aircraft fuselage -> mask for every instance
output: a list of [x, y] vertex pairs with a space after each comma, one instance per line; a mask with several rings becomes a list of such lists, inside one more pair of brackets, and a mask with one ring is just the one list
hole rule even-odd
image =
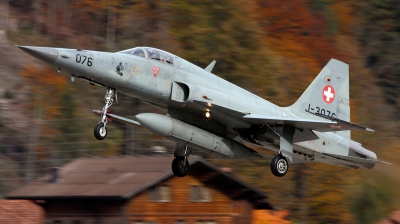
[[[96, 84], [112, 88], [121, 93], [167, 108], [171, 117], [186, 122], [182, 117], [188, 116], [187, 121], [192, 116], [197, 117], [200, 121], [191, 121], [190, 125], [207, 130], [211, 133], [227, 139], [229, 134], [223, 128], [230, 127], [238, 132], [251, 129], [254, 125], [250, 120], [240, 118], [247, 114], [254, 114], [278, 118], [301, 118], [289, 108], [280, 107], [249, 92], [181, 58], [163, 51], [158, 51], [168, 56], [168, 61], [161, 58], [157, 60], [151, 59], [148, 51], [144, 50], [144, 55], [140, 56], [129, 54], [129, 52], [118, 52], [114, 53], [73, 49], [55, 48], [45, 48], [51, 55], [37, 57], [34, 53], [22, 48], [26, 52], [71, 75], [71, 78], [82, 78]], [[356, 164], [370, 169], [376, 164], [363, 161], [356, 163], [352, 161], [348, 162], [327, 156], [323, 153], [334, 154], [340, 156], [352, 156], [369, 159], [376, 160], [376, 155], [353, 141], [333, 132], [315, 132], [307, 134], [306, 130], [298, 128], [294, 132], [293, 140], [294, 146], [293, 151], [294, 155], [292, 163], [301, 160], [315, 161], [356, 168]], [[279, 151], [280, 140], [285, 122], [280, 122], [273, 125], [256, 134], [250, 133], [253, 139], [270, 150]], [[209, 119], [204, 119], [210, 108], [216, 108]], [[220, 156], [236, 157], [234, 155], [219, 153]], [[202, 120], [211, 124], [197, 125]], [[152, 130], [158, 134], [164, 131]], [[316, 121], [325, 119], [316, 117]], [[179, 143], [179, 139], [171, 139]], [[204, 150], [203, 146], [196, 149]], [[166, 133], [167, 138], [172, 138]], [[216, 127], [211, 127], [214, 123]]]

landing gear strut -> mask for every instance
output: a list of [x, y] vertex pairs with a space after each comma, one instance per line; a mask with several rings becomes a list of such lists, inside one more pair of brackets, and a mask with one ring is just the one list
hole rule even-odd
[[114, 100], [116, 100], [116, 91], [113, 89], [109, 87], [108, 86], [106, 91], [105, 98], [105, 104], [101, 112], [101, 121], [95, 126], [94, 131], [94, 135], [98, 140], [102, 140], [106, 138], [107, 134], [106, 124], [107, 124], [108, 119], [106, 115], [107, 113], [108, 108], [113, 104]]
[[172, 164], [172, 170], [175, 176], [179, 177], [183, 177], [187, 175], [189, 172], [190, 168], [189, 163], [187, 158], [190, 154], [192, 152], [188, 149], [187, 145], [185, 148], [185, 152], [183, 156], [176, 156], [173, 161]]
[[282, 177], [288, 172], [289, 164], [286, 158], [280, 154], [278, 154], [272, 159], [271, 164], [271, 170], [274, 175], [278, 177]]

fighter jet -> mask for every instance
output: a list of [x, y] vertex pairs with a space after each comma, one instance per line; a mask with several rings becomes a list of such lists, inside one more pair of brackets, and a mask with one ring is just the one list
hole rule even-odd
[[[351, 140], [350, 130], [374, 131], [367, 128], [350, 122], [349, 83], [349, 65], [332, 58], [301, 96], [292, 106], [280, 107], [213, 74], [212, 70], [216, 62], [212, 62], [203, 69], [173, 54], [152, 47], [138, 47], [118, 52], [104, 52], [88, 50], [29, 46], [17, 46], [23, 51], [70, 75], [72, 81], [79, 78], [105, 88], [105, 104], [102, 110], [92, 111], [102, 117], [94, 129], [94, 135], [99, 141], [107, 137], [107, 123], [110, 119], [146, 128], [156, 136], [162, 137], [176, 142], [172, 164], [172, 172], [179, 177], [185, 177], [189, 171], [188, 157], [194, 149], [221, 157], [247, 159], [264, 157], [256, 149], [262, 148], [274, 151], [276, 155], [270, 163], [272, 173], [279, 178], [288, 172], [289, 164], [312, 162], [325, 163], [357, 169], [361, 167], [371, 169], [378, 163], [387, 163], [378, 160], [375, 153], [366, 149], [359, 143]], [[167, 114], [147, 113], [137, 114], [133, 120], [107, 112], [112, 104], [117, 102], [117, 93], [121, 93], [167, 109]]]

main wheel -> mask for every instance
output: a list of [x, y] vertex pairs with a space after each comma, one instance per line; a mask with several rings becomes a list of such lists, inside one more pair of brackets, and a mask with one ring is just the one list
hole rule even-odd
[[278, 154], [278, 155], [273, 158], [271, 162], [271, 170], [272, 172], [275, 176], [280, 177], [284, 176], [288, 171], [289, 166], [288, 162], [285, 157]]
[[178, 157], [175, 157], [172, 163], [172, 170], [175, 176], [179, 177], [183, 177], [187, 175], [189, 172], [190, 167], [188, 161], [183, 158], [185, 157], [181, 156], [176, 156]]
[[105, 139], [107, 135], [107, 131], [106, 127], [105, 127], [103, 122], [101, 122], [97, 124], [94, 129], [94, 135], [98, 140], [102, 140]]

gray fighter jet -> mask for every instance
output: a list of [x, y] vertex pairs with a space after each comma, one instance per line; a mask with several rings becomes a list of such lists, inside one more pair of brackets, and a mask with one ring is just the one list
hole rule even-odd
[[[386, 163], [377, 160], [376, 154], [362, 147], [360, 143], [351, 140], [350, 130], [372, 130], [350, 122], [349, 85], [349, 65], [332, 58], [297, 101], [290, 107], [280, 107], [245, 90], [211, 73], [216, 61], [212, 62], [203, 69], [173, 54], [150, 47], [138, 47], [118, 52], [103, 52], [87, 50], [26, 46], [17, 46], [23, 51], [70, 75], [73, 82], [75, 78], [84, 79], [95, 85], [105, 87], [105, 105], [101, 111], [94, 110], [102, 118], [94, 129], [94, 136], [101, 141], [107, 134], [107, 120], [111, 119], [146, 128], [154, 134], [176, 142], [172, 171], [177, 177], [184, 177], [189, 171], [188, 157], [194, 149], [222, 157], [246, 159], [263, 157], [254, 148], [261, 147], [278, 153], [271, 161], [271, 172], [280, 178], [286, 174], [291, 163], [318, 162], [354, 168], [364, 167], [370, 169], [377, 163]], [[136, 121], [107, 112], [111, 105], [117, 101], [117, 92], [136, 98], [167, 109], [167, 114], [146, 113], [136, 114]]]

